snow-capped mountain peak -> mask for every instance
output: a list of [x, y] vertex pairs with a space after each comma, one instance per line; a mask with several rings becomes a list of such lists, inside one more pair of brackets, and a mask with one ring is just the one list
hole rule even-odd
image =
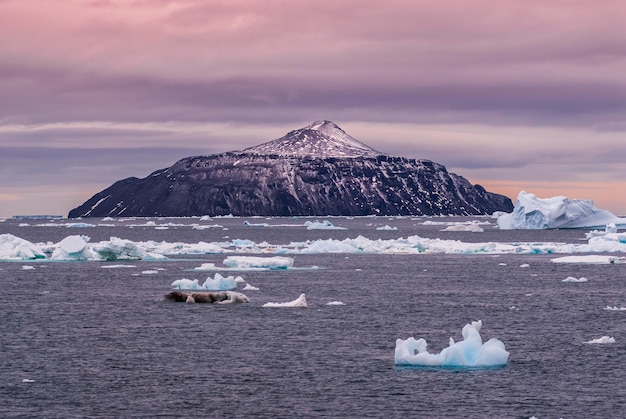
[[295, 156], [311, 156], [320, 158], [335, 157], [375, 157], [383, 154], [350, 136], [337, 125], [331, 121], [325, 120], [320, 120], [299, 129], [287, 133], [284, 137], [252, 147], [244, 149], [244, 153], [268, 155]]

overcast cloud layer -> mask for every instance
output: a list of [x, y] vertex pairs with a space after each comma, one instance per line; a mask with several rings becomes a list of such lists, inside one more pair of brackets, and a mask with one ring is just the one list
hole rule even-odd
[[162, 0], [0, 0], [0, 216], [41, 213], [64, 214], [113, 182], [129, 176], [143, 177], [186, 156], [237, 150], [271, 140], [320, 118], [333, 120], [354, 137], [387, 154], [434, 160], [474, 182], [515, 199], [520, 189], [546, 196], [594, 199], [599, 207], [626, 215], [626, 138], [626, 30], [626, 2], [557, 1], [447, 0], [438, 1], [394, 0], [293, 1], [287, 0], [238, 1]]

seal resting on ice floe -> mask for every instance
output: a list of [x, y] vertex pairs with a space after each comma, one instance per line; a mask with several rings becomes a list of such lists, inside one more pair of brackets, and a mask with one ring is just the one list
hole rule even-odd
[[178, 291], [173, 291], [165, 295], [165, 299], [176, 302], [199, 303], [212, 303], [219, 304], [242, 303], [246, 303], [250, 301], [248, 297], [245, 294], [233, 291], [215, 292], [190, 293]]

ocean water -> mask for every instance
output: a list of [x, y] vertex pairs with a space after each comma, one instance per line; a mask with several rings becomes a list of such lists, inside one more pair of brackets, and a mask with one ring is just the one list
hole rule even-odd
[[[173, 280], [185, 278], [204, 280], [211, 273], [191, 271], [207, 261], [220, 265], [226, 255], [196, 255], [155, 262], [124, 262], [127, 268], [105, 269], [109, 262], [0, 262], [0, 417], [84, 418], [89, 417], [303, 417], [537, 418], [626, 417], [626, 311], [606, 311], [605, 306], [626, 306], [626, 264], [604, 265], [556, 264], [549, 261], [555, 255], [443, 255], [318, 254], [293, 256], [297, 267], [313, 269], [237, 273], [260, 291], [245, 291], [252, 302], [225, 306], [175, 303], [163, 300]], [[34, 242], [56, 242], [71, 234], [87, 234], [96, 242], [113, 236], [134, 240], [213, 242], [239, 238], [279, 245], [295, 241], [362, 236], [388, 239], [415, 235], [473, 241], [583, 243], [586, 230], [500, 231], [488, 225], [484, 233], [442, 232], [443, 226], [425, 226], [422, 219], [330, 218], [333, 223], [348, 229], [308, 231], [292, 227], [245, 227], [241, 218], [208, 221], [223, 226], [197, 231], [188, 227], [199, 219], [153, 220], [158, 224], [185, 224], [164, 230], [139, 225], [146, 220], [129, 220], [83, 229], [49, 225], [21, 226], [12, 219], [0, 224], [0, 233], [10, 233]], [[425, 338], [432, 353], [447, 347], [450, 336], [461, 341], [461, 327], [474, 320], [483, 320], [482, 337], [502, 339], [510, 354], [508, 366], [492, 369], [399, 368], [393, 365], [396, 338]], [[292, 301], [305, 292], [309, 308], [262, 308], [266, 301]], [[253, 222], [302, 224], [303, 220], [248, 219]], [[615, 337], [615, 344], [585, 343], [605, 335]], [[589, 278], [585, 283], [561, 282], [569, 276]], [[374, 227], [387, 224], [399, 230], [378, 232]], [[346, 305], [326, 305], [337, 300]]]

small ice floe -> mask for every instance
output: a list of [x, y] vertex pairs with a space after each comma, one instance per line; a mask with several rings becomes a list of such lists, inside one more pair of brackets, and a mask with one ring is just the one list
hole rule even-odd
[[607, 305], [604, 309], [604, 310], [609, 311], [626, 311], [626, 307], [608, 306]]
[[297, 299], [289, 302], [280, 302], [282, 303], [270, 302], [266, 303], [261, 307], [307, 307], [307, 303], [306, 298], [304, 293], [302, 293]]
[[434, 366], [457, 367], [491, 367], [507, 365], [509, 354], [506, 350], [503, 342], [495, 338], [483, 343], [480, 331], [483, 322], [479, 320], [466, 325], [462, 329], [463, 341], [456, 342], [450, 337], [449, 346], [437, 354], [432, 354], [427, 351], [427, 342], [422, 338], [415, 340], [412, 336], [405, 340], [401, 339], [396, 339], [395, 356], [395, 365], [406, 366]]
[[311, 222], [313, 221], [306, 221], [303, 225], [307, 227], [307, 230], [346, 230], [346, 228], [333, 225], [330, 221], [326, 220], [325, 220], [321, 222], [317, 221]]
[[244, 221], [244, 226], [251, 227], [270, 227], [270, 224], [266, 223], [251, 223], [248, 221]]
[[481, 233], [485, 230], [476, 222], [467, 223], [451, 225], [439, 231], [446, 232], [474, 232]]
[[157, 274], [160, 272], [157, 270], [145, 270], [140, 273], [143, 275], [152, 275]]
[[518, 267], [523, 268], [529, 268], [530, 266], [529, 264], [525, 263], [526, 264], [522, 264]]
[[568, 282], [577, 283], [586, 282], [589, 280], [585, 277], [576, 278], [574, 277], [570, 276], [565, 279], [561, 281], [564, 282]]
[[26, 378], [21, 380], [23, 381], [21, 382], [26, 383], [34, 383], [35, 381], [36, 380]]
[[577, 255], [573, 256], [567, 256], [556, 258], [551, 259], [551, 262], [556, 263], [567, 263], [590, 264], [609, 264], [622, 263], [626, 262], [626, 259], [622, 257], [606, 255]]
[[615, 337], [603, 336], [602, 337], [588, 341], [585, 343], [592, 344], [607, 344], [614, 343], [616, 342], [614, 338]]
[[242, 290], [251, 291], [258, 291], [259, 289], [259, 288], [248, 283], [246, 283], [246, 284]]
[[197, 230], [202, 230], [214, 228], [224, 228], [223, 226], [218, 224], [208, 225], [204, 225], [194, 224], [192, 228], [192, 229]]
[[502, 266], [507, 266], [507, 264], [505, 263], [500, 263], [497, 265]]
[[346, 304], [340, 301], [332, 301], [330, 302], [329, 302], [325, 305], [332, 306], [342, 306]]
[[22, 270], [34, 270], [35, 268], [34, 266], [30, 265], [22, 265]]
[[519, 307], [518, 307], [514, 305], [512, 306], [510, 306], [509, 309], [511, 311], [519, 311]]
[[383, 231], [393, 231], [397, 230], [397, 227], [394, 226], [394, 227], [388, 225], [384, 225], [384, 226], [377, 227], [376, 230]]

